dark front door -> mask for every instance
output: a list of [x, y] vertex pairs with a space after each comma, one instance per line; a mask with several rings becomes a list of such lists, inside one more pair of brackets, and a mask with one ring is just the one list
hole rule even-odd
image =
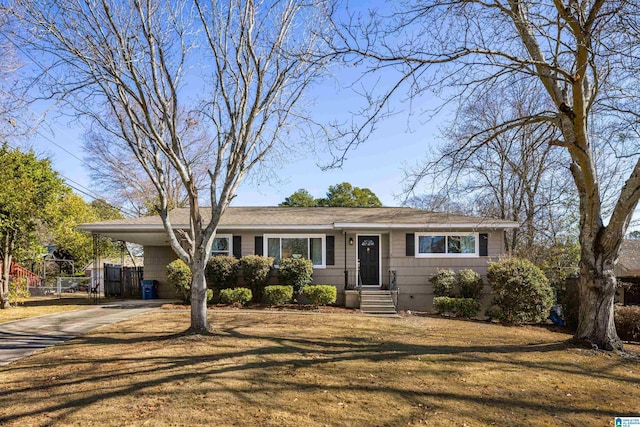
[[358, 255], [360, 266], [360, 274], [361, 284], [365, 286], [370, 285], [380, 286], [379, 267], [379, 246], [380, 241], [379, 236], [358, 236]]

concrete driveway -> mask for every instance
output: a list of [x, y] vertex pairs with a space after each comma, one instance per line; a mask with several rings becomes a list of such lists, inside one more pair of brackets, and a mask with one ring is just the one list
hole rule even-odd
[[97, 306], [90, 306], [84, 309], [13, 321], [0, 324], [0, 366], [27, 356], [37, 351], [83, 335], [96, 328], [124, 320], [155, 310], [163, 304], [172, 301], [162, 300], [131, 300]]

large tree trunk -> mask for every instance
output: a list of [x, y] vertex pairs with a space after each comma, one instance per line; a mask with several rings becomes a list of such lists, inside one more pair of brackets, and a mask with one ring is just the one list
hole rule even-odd
[[613, 270], [613, 260], [600, 254], [593, 256], [593, 251], [587, 251], [583, 249], [581, 254], [579, 287], [580, 303], [578, 327], [574, 339], [580, 343], [607, 350], [623, 350], [623, 345], [617, 334], [614, 321], [614, 300], [617, 282]]
[[192, 276], [191, 293], [191, 324], [190, 331], [197, 333], [205, 333], [210, 332], [207, 316], [207, 306], [206, 293], [207, 289], [204, 271], [206, 260], [205, 251], [201, 249], [195, 251], [191, 265]]
[[10, 238], [8, 232], [3, 240], [2, 253], [3, 255], [1, 269], [2, 267], [2, 274], [0, 280], [0, 308], [2, 309], [9, 308], [10, 306], [8, 295], [9, 290], [10, 272], [11, 263], [12, 259], [11, 250]]

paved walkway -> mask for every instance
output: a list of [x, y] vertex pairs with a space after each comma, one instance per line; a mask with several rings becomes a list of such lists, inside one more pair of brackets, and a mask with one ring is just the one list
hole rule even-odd
[[90, 306], [86, 309], [65, 312], [13, 321], [0, 324], [0, 366], [27, 356], [37, 351], [83, 335], [96, 328], [124, 320], [155, 310], [163, 304], [174, 301], [163, 300], [130, 300], [94, 306]]

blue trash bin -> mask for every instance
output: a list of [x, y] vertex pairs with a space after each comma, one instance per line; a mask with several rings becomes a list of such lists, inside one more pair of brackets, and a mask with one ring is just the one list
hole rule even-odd
[[157, 280], [144, 280], [141, 282], [142, 298], [143, 300], [152, 299], [158, 299], [157, 290]]

